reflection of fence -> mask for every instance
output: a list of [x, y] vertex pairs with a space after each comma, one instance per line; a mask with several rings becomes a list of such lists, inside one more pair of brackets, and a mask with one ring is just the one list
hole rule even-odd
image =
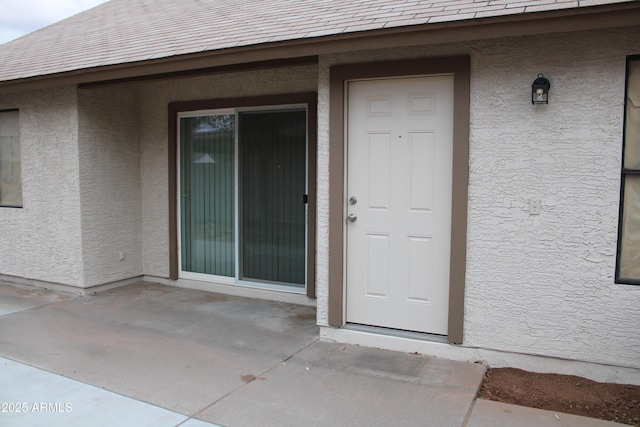
[[183, 270], [199, 273], [233, 277], [235, 273], [235, 146], [234, 114], [192, 117], [182, 117], [180, 123], [181, 140], [180, 153], [180, 169], [182, 240], [181, 245]]
[[207, 223], [198, 225], [194, 227], [192, 225], [192, 238], [212, 242], [227, 242], [234, 243], [234, 230], [233, 225], [219, 225], [209, 222]]
[[[234, 258], [235, 245], [233, 241], [224, 241], [195, 238], [190, 240], [191, 248], [189, 259], [185, 260], [183, 252], [183, 270], [198, 273], [208, 274], [231, 277], [235, 276], [235, 256]], [[189, 263], [185, 265], [185, 261]]]

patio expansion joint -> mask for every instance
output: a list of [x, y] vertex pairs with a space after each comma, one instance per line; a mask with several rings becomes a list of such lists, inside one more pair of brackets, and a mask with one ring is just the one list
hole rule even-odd
[[220, 402], [257, 379], [266, 375], [278, 367], [284, 364], [298, 354], [314, 344], [321, 339], [317, 336], [315, 339], [297, 350], [287, 357], [281, 360], [258, 375], [254, 378], [248, 381], [233, 389], [221, 397], [217, 399], [210, 404], [206, 406], [190, 416], [190, 417], [194, 418], [203, 413]]
[[461, 427], [467, 427], [471, 417], [474, 408], [478, 399], [479, 393], [483, 385], [484, 381], [488, 368], [485, 364], [485, 367], [482, 379], [475, 388], [473, 395], [474, 396], [469, 406]]
[[[473, 409], [474, 409], [476, 402], [478, 398], [478, 393], [476, 392], [473, 399], [468, 408], [466, 413], [461, 427], [467, 427], [471, 417]], [[479, 388], [478, 386], [478, 392], [479, 390], [480, 386]]]
[[62, 300], [58, 301], [52, 301], [26, 307], [2, 313], [0, 313], [0, 318], [4, 318], [4, 317], [16, 314], [43, 308], [48, 306], [78, 299], [83, 297], [81, 296], [75, 296], [67, 299]]

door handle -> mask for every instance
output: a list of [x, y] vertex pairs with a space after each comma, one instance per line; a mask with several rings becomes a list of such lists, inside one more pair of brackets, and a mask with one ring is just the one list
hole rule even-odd
[[347, 220], [350, 222], [355, 222], [357, 219], [357, 215], [356, 215], [352, 213], [347, 216]]

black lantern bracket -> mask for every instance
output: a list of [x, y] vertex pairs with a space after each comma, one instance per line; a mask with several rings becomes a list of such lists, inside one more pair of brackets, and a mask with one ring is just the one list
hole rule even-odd
[[551, 86], [549, 81], [541, 72], [535, 80], [532, 85], [532, 104], [548, 104], [549, 96], [549, 90]]

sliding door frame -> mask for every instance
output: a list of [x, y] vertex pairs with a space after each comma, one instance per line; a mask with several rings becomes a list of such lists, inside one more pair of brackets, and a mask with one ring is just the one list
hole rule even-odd
[[[187, 114], [191, 112], [235, 109], [240, 110], [259, 110], [284, 109], [297, 106], [306, 107], [307, 115], [307, 190], [306, 263], [306, 293], [308, 297], [315, 298], [316, 207], [316, 184], [317, 138], [316, 134], [317, 120], [317, 93], [301, 93], [242, 98], [205, 100], [182, 102], [173, 102], [168, 105], [168, 129], [169, 157], [168, 161], [169, 183], [169, 254], [170, 280], [178, 280], [180, 276], [179, 225], [180, 218], [179, 213], [180, 206], [178, 200], [179, 171], [178, 158], [180, 144], [178, 132], [179, 113]], [[245, 281], [238, 281], [234, 276], [235, 284], [246, 285]]]

